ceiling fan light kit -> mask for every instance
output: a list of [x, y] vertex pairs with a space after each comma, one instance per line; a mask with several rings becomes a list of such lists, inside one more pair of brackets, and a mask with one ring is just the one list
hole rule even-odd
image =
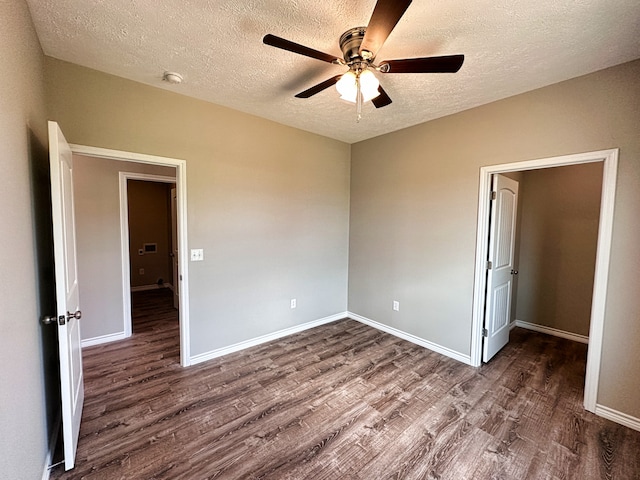
[[334, 85], [340, 94], [340, 98], [356, 104], [357, 122], [361, 119], [362, 104], [371, 100], [376, 108], [381, 108], [393, 102], [381, 86], [373, 70], [383, 74], [394, 73], [455, 73], [460, 69], [464, 61], [464, 55], [454, 55], [438, 57], [427, 57], [384, 61], [379, 65], [374, 64], [376, 54], [411, 3], [411, 0], [378, 0], [367, 27], [359, 27], [351, 28], [341, 35], [339, 42], [343, 55], [342, 59], [310, 48], [268, 33], [263, 39], [264, 44], [334, 64], [349, 67], [348, 71], [341, 75], [337, 75], [296, 95], [297, 98], [308, 98]]
[[352, 103], [356, 103], [356, 99], [358, 94], [362, 95], [364, 103], [380, 96], [379, 87], [379, 81], [369, 69], [355, 73], [351, 70], [342, 75], [340, 79], [336, 84], [336, 88], [340, 94], [342, 99], [346, 100]]

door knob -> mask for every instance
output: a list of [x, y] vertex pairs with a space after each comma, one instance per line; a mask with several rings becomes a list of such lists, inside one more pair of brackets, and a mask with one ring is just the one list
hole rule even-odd
[[44, 325], [49, 325], [55, 323], [57, 323], [57, 317], [53, 316], [46, 316], [41, 320]]
[[518, 270], [516, 270], [512, 269], [511, 272], [512, 275], [518, 275], [519, 271], [518, 273]]
[[72, 320], [70, 319], [74, 318], [78, 320], [81, 319], [82, 315], [82, 312], [79, 310], [78, 309], [75, 313], [67, 312], [67, 321]]

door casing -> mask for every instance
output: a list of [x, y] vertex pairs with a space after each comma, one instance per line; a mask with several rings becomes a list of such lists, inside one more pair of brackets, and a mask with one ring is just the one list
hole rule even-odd
[[[169, 184], [176, 184], [176, 177], [128, 172], [119, 172], [120, 215], [121, 250], [122, 266], [123, 302], [124, 334], [125, 338], [131, 337], [132, 333], [131, 292], [131, 280], [130, 273], [131, 269], [130, 246], [130, 238], [128, 208], [128, 197], [127, 180], [137, 180]], [[180, 252], [180, 245], [178, 249], [178, 255]]]
[[[178, 159], [93, 147], [74, 144], [70, 144], [71, 150], [75, 154], [120, 161], [175, 167], [176, 171], [175, 183], [177, 190], [179, 261], [180, 291], [179, 319], [180, 331], [180, 362], [183, 367], [189, 366], [191, 362], [189, 338], [190, 334], [188, 292], [189, 294], [187, 219], [187, 182], [186, 161]], [[128, 246], [126, 262], [127, 276], [126, 284], [129, 285], [128, 268]], [[129, 290], [125, 294], [128, 299]]]
[[491, 176], [495, 174], [597, 162], [603, 162], [603, 172], [601, 202], [594, 281], [585, 383], [584, 408], [595, 413], [597, 405], [597, 398], [602, 350], [606, 300], [613, 225], [613, 219], [619, 149], [610, 149], [598, 151], [482, 167], [480, 171], [475, 269], [472, 320], [471, 353], [471, 366], [481, 366], [482, 352], [482, 332], [484, 317], [486, 279], [485, 262], [488, 250], [490, 193], [491, 189]]

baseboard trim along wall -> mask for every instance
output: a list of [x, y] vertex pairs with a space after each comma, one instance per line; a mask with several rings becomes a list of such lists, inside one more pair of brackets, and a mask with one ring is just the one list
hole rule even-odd
[[640, 419], [624, 413], [618, 411], [602, 405], [596, 404], [595, 414], [599, 416], [617, 423], [637, 431], [640, 431]]
[[105, 335], [91, 338], [82, 340], [81, 345], [82, 348], [108, 343], [120, 340], [127, 338], [124, 332], [117, 332], [119, 333], [109, 334]]
[[471, 360], [470, 355], [465, 355], [442, 346], [413, 335], [394, 328], [375, 321], [351, 312], [347, 312], [348, 317], [354, 320], [390, 334], [430, 350], [469, 365], [471, 365]]
[[[348, 318], [397, 337], [468, 365], [472, 365], [470, 355], [465, 355], [421, 338], [351, 312], [343, 312], [255, 338], [232, 345], [190, 357], [190, 365], [194, 365], [271, 341], [343, 319]], [[640, 432], [640, 419], [601, 405], [596, 405], [595, 414], [602, 417]], [[511, 328], [520, 327], [588, 344], [588, 337], [518, 320], [511, 323]], [[91, 338], [82, 341], [82, 348], [125, 339], [124, 331], [120, 333]], [[56, 437], [54, 432], [45, 464], [42, 480], [48, 480], [50, 473], [50, 464]]]
[[442, 346], [380, 323], [357, 314], [350, 312], [344, 312], [330, 316], [276, 332], [251, 339], [236, 344], [193, 356], [190, 359], [190, 364], [193, 365], [236, 352], [290, 335], [297, 333], [322, 325], [347, 318], [360, 322], [378, 330], [383, 331], [392, 335], [466, 364], [470, 365], [470, 356], [462, 354]]
[[153, 290], [161, 288], [168, 288], [172, 290], [173, 292], [173, 287], [170, 283], [165, 283], [161, 285], [157, 284], [144, 285], [131, 287], [130, 291], [135, 292]]
[[559, 337], [578, 342], [586, 344], [590, 343], [589, 342], [589, 338], [590, 337], [561, 330], [546, 326], [523, 321], [519, 320], [515, 320], [512, 324], [512, 328], [519, 327], [535, 331], [542, 333]]
[[248, 340], [226, 347], [207, 352], [190, 357], [190, 365], [194, 365], [232, 353], [275, 340], [319, 326], [347, 318], [347, 312], [343, 312], [337, 314], [285, 329]]

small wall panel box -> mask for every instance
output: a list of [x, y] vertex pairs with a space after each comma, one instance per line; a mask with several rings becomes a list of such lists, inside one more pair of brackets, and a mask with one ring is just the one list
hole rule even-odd
[[143, 249], [145, 254], [157, 253], [157, 243], [147, 243], [143, 244]]

